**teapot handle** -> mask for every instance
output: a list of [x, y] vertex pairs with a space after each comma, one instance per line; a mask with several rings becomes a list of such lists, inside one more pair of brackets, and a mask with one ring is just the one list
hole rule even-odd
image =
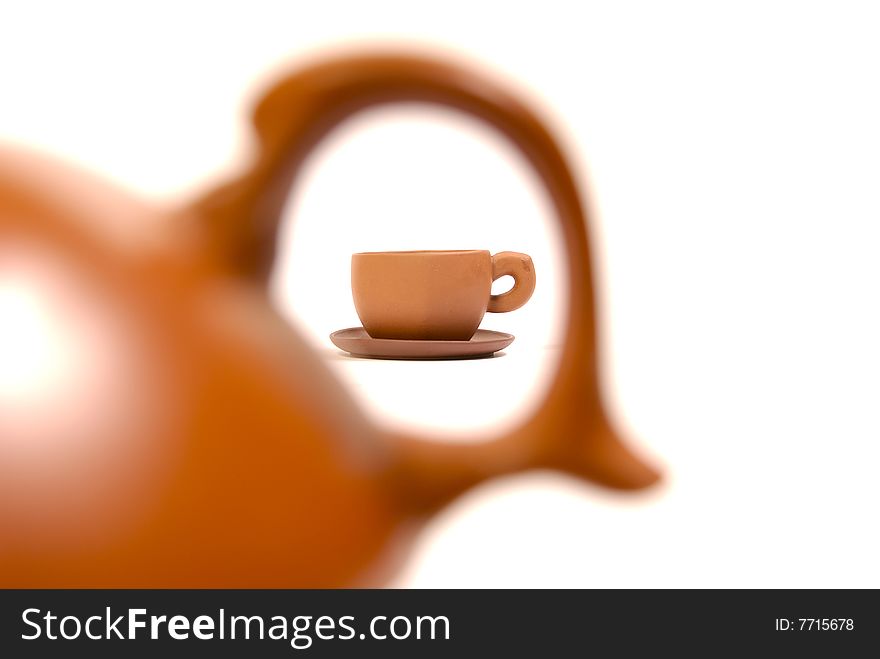
[[586, 214], [568, 163], [547, 127], [520, 98], [494, 80], [451, 62], [405, 54], [365, 54], [334, 57], [313, 63], [281, 81], [260, 102], [253, 117], [259, 142], [256, 160], [244, 175], [203, 198], [194, 209], [208, 224], [216, 256], [240, 273], [265, 281], [275, 258], [277, 229], [290, 189], [307, 155], [332, 129], [353, 114], [368, 107], [399, 102], [425, 102], [451, 107], [479, 118], [508, 138], [531, 164], [551, 197], [566, 249], [569, 292], [564, 346], [557, 372], [542, 404], [534, 416], [513, 432], [486, 443], [461, 445], [403, 437], [393, 437], [399, 458], [393, 477], [409, 498], [430, 505], [441, 503], [487, 477], [534, 467], [556, 467], [615, 488], [638, 488], [654, 483], [658, 474], [627, 449], [611, 426], [603, 410], [598, 383], [593, 283]]

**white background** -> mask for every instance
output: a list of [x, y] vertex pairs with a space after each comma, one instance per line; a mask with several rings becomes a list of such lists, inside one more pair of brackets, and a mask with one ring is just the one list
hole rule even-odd
[[[600, 294], [604, 381], [619, 426], [666, 470], [665, 483], [647, 494], [617, 495], [553, 474], [530, 475], [488, 484], [455, 504], [431, 523], [395, 586], [880, 586], [877, 471], [880, 460], [880, 120], [880, 19], [869, 3], [544, 2], [530, 4], [456, 2], [146, 3], [138, 9], [118, 3], [21, 3], [0, 8], [0, 139], [50, 151], [159, 201], [176, 203], [231, 171], [247, 151], [246, 113], [259, 90], [306, 55], [344, 45], [401, 44], [455, 55], [505, 78], [552, 118], [590, 195]], [[450, 435], [457, 442], [516, 420], [540, 394], [557, 356], [564, 284], [558, 239], [542, 191], [508, 146], [473, 122], [442, 112], [406, 108], [371, 113], [339, 130], [315, 155], [291, 206], [272, 294], [380, 423]], [[328, 332], [357, 324], [348, 289], [348, 257], [354, 250], [471, 248], [526, 251], [534, 257], [539, 280], [535, 298], [519, 312], [486, 318], [483, 326], [515, 333], [518, 338], [502, 357], [478, 362], [398, 363], [345, 360], [326, 340]]]

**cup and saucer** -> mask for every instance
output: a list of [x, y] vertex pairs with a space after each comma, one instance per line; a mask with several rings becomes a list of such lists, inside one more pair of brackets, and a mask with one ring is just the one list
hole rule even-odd
[[[352, 292], [356, 311], [364, 326], [336, 331], [329, 338], [339, 348], [357, 357], [385, 359], [462, 359], [488, 357], [510, 345], [515, 337], [511, 334], [478, 328], [484, 314], [509, 312], [521, 307], [530, 299], [535, 287], [535, 273], [531, 258], [522, 253], [502, 252], [492, 255], [486, 250], [431, 250], [427, 251], [373, 252], [353, 254], [351, 264]], [[514, 284], [510, 291], [497, 295], [491, 295], [492, 281], [506, 275], [513, 276]]]

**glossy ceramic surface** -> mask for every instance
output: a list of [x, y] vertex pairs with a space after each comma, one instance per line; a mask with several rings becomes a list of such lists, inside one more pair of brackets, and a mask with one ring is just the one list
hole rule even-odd
[[[379, 584], [400, 565], [422, 523], [458, 496], [486, 480], [531, 469], [554, 469], [616, 489], [639, 489], [655, 483], [659, 474], [628, 448], [607, 415], [600, 388], [588, 222], [578, 185], [558, 140], [520, 94], [469, 66], [405, 53], [348, 54], [309, 63], [275, 83], [254, 110], [253, 154], [225, 184], [172, 206], [153, 205], [49, 160], [10, 150], [0, 150], [0, 276], [6, 303], [30, 312], [5, 314], [2, 328], [27, 337], [34, 323], [68, 347], [72, 361], [49, 361], [68, 370], [42, 389], [23, 378], [10, 380], [21, 386], [0, 396], [0, 587], [322, 587]], [[474, 442], [445, 442], [377, 427], [302, 335], [273, 309], [267, 286], [289, 193], [311, 151], [333, 128], [360, 110], [395, 102], [432, 102], [471, 114], [508, 138], [532, 167], [552, 201], [568, 279], [563, 345], [558, 366], [541, 400], [516, 428], [475, 432]]]

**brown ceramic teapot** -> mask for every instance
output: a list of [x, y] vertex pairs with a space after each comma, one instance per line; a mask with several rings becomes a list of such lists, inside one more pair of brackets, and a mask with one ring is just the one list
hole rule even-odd
[[[280, 82], [262, 99], [254, 115], [258, 146], [256, 157], [236, 179], [193, 202], [171, 211], [157, 209], [57, 164], [19, 153], [0, 150], [0, 329], [8, 377], [0, 379], [0, 587], [322, 587], [381, 583], [394, 567], [418, 523], [463, 492], [489, 478], [535, 468], [558, 469], [613, 488], [636, 489], [653, 483], [658, 475], [625, 447], [607, 419], [599, 392], [590, 253], [584, 207], [562, 151], [546, 127], [521, 100], [494, 81], [452, 63], [403, 55], [344, 56], [312, 64]], [[471, 444], [448, 444], [386, 433], [370, 424], [341, 384], [270, 304], [265, 284], [273, 264], [281, 209], [307, 155], [328, 132], [360, 109], [394, 102], [425, 102], [450, 106], [480, 118], [509, 138], [533, 165], [553, 201], [566, 246], [569, 292], [564, 348], [556, 376], [537, 412], [514, 432]], [[61, 353], [41, 348], [34, 331], [49, 323], [51, 339], [70, 343]], [[33, 365], [43, 368], [44, 378], [32, 383]]]

